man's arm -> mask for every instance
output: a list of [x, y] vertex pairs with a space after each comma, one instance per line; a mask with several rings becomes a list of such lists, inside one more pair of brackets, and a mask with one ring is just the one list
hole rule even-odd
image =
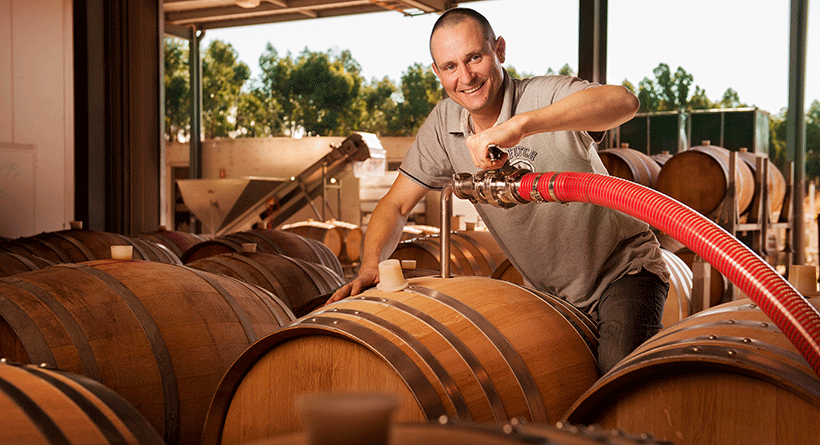
[[492, 163], [487, 155], [487, 147], [491, 144], [496, 144], [502, 147], [513, 147], [525, 137], [534, 134], [553, 131], [588, 131], [592, 132], [609, 130], [631, 119], [637, 111], [640, 105], [638, 99], [624, 87], [613, 85], [603, 85], [576, 92], [546, 107], [517, 115], [505, 122], [469, 137], [467, 143], [477, 167], [481, 169], [499, 168], [506, 161], [506, 157]]
[[365, 234], [362, 258], [357, 278], [338, 289], [326, 303], [331, 303], [351, 295], [355, 295], [379, 281], [378, 270], [378, 264], [389, 257], [395, 249], [399, 241], [408, 216], [417, 203], [425, 196], [428, 190], [400, 173], [386, 195], [379, 201], [372, 214]]

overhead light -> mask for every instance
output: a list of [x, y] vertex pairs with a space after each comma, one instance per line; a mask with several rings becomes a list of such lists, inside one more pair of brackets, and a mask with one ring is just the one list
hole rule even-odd
[[260, 4], [260, 0], [235, 0], [236, 5], [246, 9], [255, 8], [259, 6]]

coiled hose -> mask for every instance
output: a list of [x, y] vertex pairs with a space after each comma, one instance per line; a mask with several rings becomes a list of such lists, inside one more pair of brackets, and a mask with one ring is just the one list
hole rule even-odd
[[621, 178], [590, 173], [568, 172], [550, 173], [528, 173], [522, 176], [514, 194], [524, 202], [534, 201], [583, 202], [604, 206], [635, 217], [665, 232], [688, 247], [695, 253], [703, 258], [748, 295], [791, 341], [820, 377], [820, 313], [779, 274], [768, 264], [747, 247], [719, 226], [696, 211], [657, 191]]

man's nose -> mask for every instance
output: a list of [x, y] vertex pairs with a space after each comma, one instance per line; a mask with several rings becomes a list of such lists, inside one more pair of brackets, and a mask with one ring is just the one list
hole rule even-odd
[[474, 73], [469, 64], [463, 64], [460, 70], [459, 77], [460, 82], [468, 84], [471, 82], [474, 77]]

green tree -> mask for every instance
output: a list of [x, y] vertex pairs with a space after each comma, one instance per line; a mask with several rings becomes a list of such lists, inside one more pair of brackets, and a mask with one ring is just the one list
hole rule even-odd
[[[805, 143], [806, 154], [805, 159], [805, 171], [807, 180], [820, 178], [820, 101], [814, 100], [805, 115], [806, 134]], [[782, 109], [778, 114], [770, 116], [770, 136], [769, 157], [778, 168], [784, 171], [788, 157], [787, 152], [787, 131], [786, 110]]]
[[398, 135], [414, 135], [437, 103], [442, 99], [442, 95], [438, 80], [431, 67], [416, 63], [408, 68], [403, 74], [401, 80], [401, 89], [402, 99], [397, 108], [397, 117], [392, 133]]
[[203, 126], [205, 138], [226, 137], [236, 128], [235, 114], [241, 89], [250, 76], [250, 69], [245, 63], [238, 61], [238, 55], [231, 45], [219, 40], [213, 40], [202, 57], [203, 85]]
[[303, 128], [308, 135], [318, 135], [322, 136], [349, 132], [355, 129], [355, 117], [352, 112], [354, 103], [359, 93], [362, 81], [358, 64], [353, 59], [347, 50], [338, 55], [331, 53], [316, 53], [306, 50], [298, 57], [289, 79], [287, 91], [291, 94], [290, 101], [295, 106], [291, 120], [297, 126]]
[[363, 86], [359, 99], [358, 108], [362, 110], [362, 117], [360, 123], [360, 130], [373, 133], [379, 135], [390, 135], [391, 129], [396, 125], [392, 122], [396, 119], [398, 104], [394, 97], [399, 90], [389, 77], [384, 77], [380, 80], [375, 80]]
[[820, 101], [814, 99], [807, 113], [806, 122], [806, 144], [807, 150], [812, 150], [817, 153], [820, 153]]
[[236, 115], [236, 121], [237, 137], [262, 137], [278, 135], [282, 125], [275, 125], [275, 129], [271, 126], [274, 121], [270, 118], [274, 113], [271, 106], [266, 101], [267, 97], [262, 94], [260, 89], [256, 88], [248, 92], [242, 92], [237, 102]]
[[[667, 64], [661, 63], [653, 71], [655, 79], [644, 78], [638, 85], [638, 91], [631, 90], [637, 95], [641, 103], [639, 112], [645, 112], [701, 109], [710, 108], [715, 105], [706, 97], [704, 90], [693, 84], [693, 76], [680, 66], [673, 74]], [[694, 88], [694, 93], [690, 94]]]
[[688, 101], [689, 109], [695, 110], [698, 109], [709, 109], [714, 108], [717, 106], [708, 99], [704, 90], [698, 86], [695, 86], [695, 91], [692, 96]]
[[785, 172], [786, 158], [786, 138], [785, 113], [783, 113], [769, 115], [769, 151], [768, 155], [770, 160], [781, 172]]
[[660, 100], [655, 91], [656, 89], [655, 82], [645, 77], [638, 85], [638, 89], [637, 96], [640, 102], [639, 112], [649, 112], [660, 111]]
[[820, 101], [814, 100], [806, 114], [806, 174], [807, 178], [820, 178]]
[[281, 57], [272, 45], [268, 43], [265, 50], [258, 60], [261, 72], [259, 81], [252, 87], [250, 92], [243, 93], [238, 111], [237, 122], [238, 126], [253, 125], [248, 129], [239, 129], [242, 134], [258, 136], [279, 136], [292, 134], [295, 130], [291, 124], [291, 118], [294, 107], [290, 100], [290, 77], [294, 67], [294, 62], [289, 52], [285, 57]]
[[565, 63], [565, 64], [558, 72], [559, 75], [570, 76], [574, 76], [575, 74], [574, 70], [571, 67], [568, 63]]
[[505, 67], [505, 68], [507, 72], [511, 77], [519, 79], [523, 79], [527, 78], [532, 77], [535, 75], [527, 72], [523, 72], [519, 73], [515, 67], [511, 66], [510, 66]]
[[168, 142], [175, 142], [181, 137], [187, 136], [190, 128], [190, 80], [187, 42], [167, 36], [164, 40], [164, 77], [165, 97], [164, 101], [165, 111], [165, 137]]
[[725, 92], [720, 102], [718, 103], [721, 108], [735, 108], [747, 106], [740, 101], [739, 95], [734, 89], [728, 88]]

